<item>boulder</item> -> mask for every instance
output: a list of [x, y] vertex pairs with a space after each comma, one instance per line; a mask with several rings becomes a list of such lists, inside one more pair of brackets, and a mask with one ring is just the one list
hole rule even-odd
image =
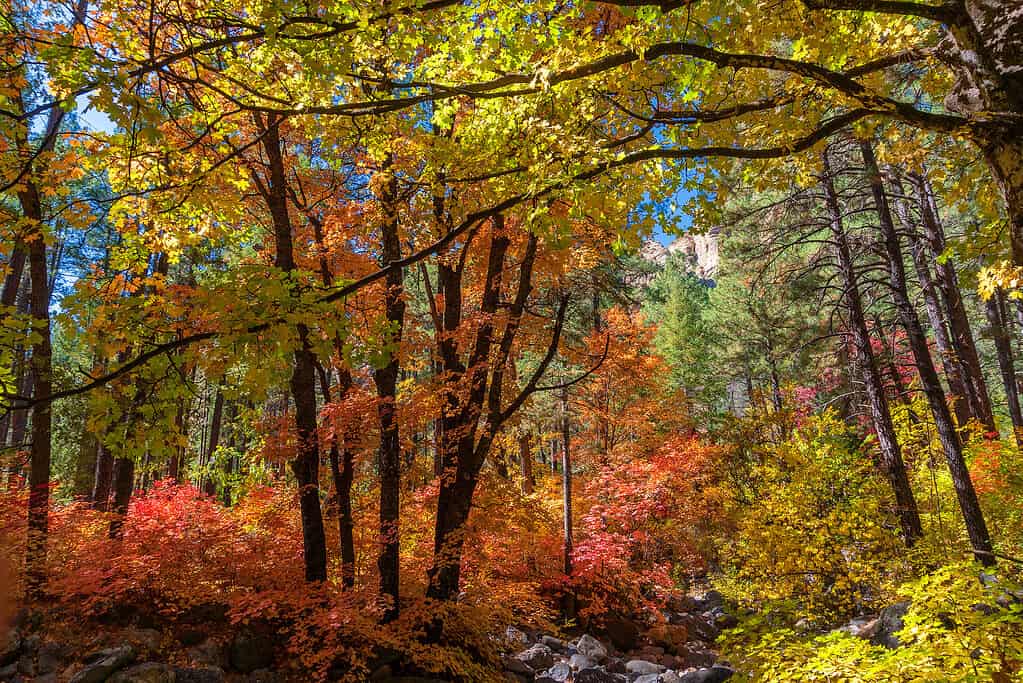
[[518, 660], [529, 666], [532, 671], [537, 671], [549, 668], [554, 664], [554, 658], [553, 653], [549, 647], [538, 643], [523, 651], [515, 655], [514, 659]]
[[222, 683], [225, 679], [225, 674], [223, 670], [217, 667], [211, 667], [207, 668], [175, 668], [174, 672], [175, 676], [175, 683]]
[[611, 643], [620, 651], [624, 652], [635, 649], [640, 633], [640, 629], [633, 621], [624, 618], [616, 617], [607, 621], [605, 625], [605, 630]]
[[702, 612], [717, 608], [723, 608], [725, 604], [724, 596], [719, 592], [715, 590], [710, 590], [705, 593], [696, 599], [695, 604], [697, 610]]
[[681, 683], [681, 678], [676, 672], [672, 671], [667, 671], [660, 675], [660, 683]]
[[634, 679], [631, 683], [660, 683], [661, 675], [656, 673], [652, 673], [650, 674], [643, 674]]
[[713, 666], [717, 660], [717, 655], [712, 651], [698, 646], [694, 643], [688, 645], [677, 653], [677, 658], [682, 663], [676, 668], [707, 668]]
[[579, 653], [591, 658], [599, 663], [606, 660], [608, 653], [606, 648], [602, 643], [592, 636], [585, 634], [578, 641], [575, 647]]
[[251, 672], [247, 678], [247, 683], [281, 683], [284, 679], [281, 675], [276, 672], [266, 669], [262, 669]]
[[601, 667], [596, 667], [578, 671], [573, 679], [574, 683], [623, 683], [628, 680], [625, 676], [618, 674], [611, 673]]
[[505, 639], [512, 647], [525, 647], [529, 645], [530, 641], [527, 634], [513, 626], [508, 626], [505, 632]]
[[268, 668], [273, 660], [275, 643], [268, 628], [261, 628], [253, 626], [249, 626], [241, 629], [232, 639], [229, 650], [229, 657], [231, 666], [242, 673], [250, 673], [255, 670]]
[[712, 642], [719, 636], [719, 631], [715, 625], [704, 618], [700, 616], [691, 614], [680, 614], [672, 616], [671, 624], [682, 626], [686, 628], [690, 638], [701, 640], [705, 642]]
[[[504, 670], [517, 674], [530, 675], [534, 674], [534, 669], [525, 662], [517, 657], [503, 657]], [[370, 680], [379, 680], [384, 677], [378, 676], [375, 672]], [[391, 670], [390, 666], [387, 666], [388, 674], [390, 674]]]
[[577, 670], [597, 667], [597, 661], [593, 658], [583, 654], [575, 654], [570, 657], [568, 664], [571, 668]]
[[845, 625], [836, 630], [844, 632], [856, 637], [867, 639], [873, 638], [877, 631], [879, 626], [880, 620], [876, 618], [859, 617], [851, 620]]
[[187, 650], [188, 657], [196, 664], [205, 667], [225, 668], [228, 664], [228, 655], [223, 645], [219, 642], [211, 638], [207, 638], [195, 646]]
[[684, 674], [680, 678], [680, 683], [722, 683], [727, 680], [734, 674], [733, 670], [727, 667], [717, 665], [709, 668], [701, 669]]
[[70, 656], [70, 650], [65, 644], [52, 641], [41, 644], [38, 651], [36, 663], [38, 671], [43, 674], [55, 672], [62, 668], [66, 665], [66, 661]]
[[564, 683], [569, 680], [572, 676], [573, 671], [570, 665], [564, 662], [558, 662], [548, 669], [543, 675], [557, 683]]
[[895, 633], [901, 630], [904, 625], [904, 618], [908, 611], [911, 603], [907, 600], [886, 607], [881, 613], [877, 621], [876, 630], [870, 639], [872, 643], [891, 649], [898, 648], [901, 644]]
[[0, 647], [0, 668], [8, 666], [17, 660], [21, 653], [22, 649], [22, 640], [19, 633], [14, 629], [10, 629], [7, 634], [3, 643]]
[[625, 667], [627, 673], [632, 674], [660, 674], [665, 670], [665, 666], [640, 659], [636, 659], [626, 662]]
[[564, 654], [568, 654], [568, 652], [571, 647], [569, 643], [553, 636], [547, 635], [543, 635], [540, 640], [540, 643], [550, 648], [552, 651]]
[[175, 671], [170, 667], [162, 663], [148, 662], [118, 671], [108, 679], [108, 683], [176, 683]]
[[116, 671], [130, 664], [135, 659], [135, 650], [130, 646], [126, 645], [121, 647], [103, 650], [91, 654], [84, 659], [85, 667], [72, 677], [70, 683], [100, 683], [108, 678]]

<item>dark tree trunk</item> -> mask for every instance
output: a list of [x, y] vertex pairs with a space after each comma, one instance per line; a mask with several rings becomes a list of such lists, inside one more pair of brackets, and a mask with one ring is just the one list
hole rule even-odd
[[918, 176], [910, 176], [917, 193], [926, 240], [936, 262], [937, 284], [946, 308], [952, 344], [956, 357], [961, 364], [961, 373], [966, 389], [971, 412], [984, 426], [988, 432], [996, 431], [992, 408], [970, 324], [959, 287], [957, 274], [950, 260], [940, 258], [946, 247], [944, 231], [931, 190], [925, 179]]
[[42, 214], [39, 196], [34, 184], [29, 182], [26, 190], [20, 194], [25, 217], [34, 225], [35, 236], [29, 241], [28, 254], [31, 287], [30, 294], [32, 321], [36, 337], [32, 347], [31, 363], [34, 405], [32, 409], [32, 441], [30, 451], [30, 460], [28, 518], [28, 541], [26, 557], [26, 578], [29, 598], [38, 598], [43, 592], [46, 568], [51, 464], [51, 404], [48, 398], [52, 392], [52, 355], [49, 304], [50, 294], [48, 285], [46, 244], [41, 226]]
[[[341, 568], [342, 586], [346, 589], [354, 588], [355, 576], [354, 521], [352, 515], [351, 489], [354, 478], [354, 452], [350, 447], [347, 434], [341, 438], [344, 445], [343, 452], [338, 442], [338, 438], [336, 434], [330, 439], [329, 454], [330, 466], [336, 494], [339, 531], [339, 546], [341, 558]], [[352, 386], [351, 373], [346, 369], [341, 369], [338, 387], [338, 400], [344, 400]], [[326, 370], [319, 364], [318, 371], [324, 403], [328, 404], [332, 402], [329, 380]]]
[[568, 386], [563, 386], [561, 390], [561, 420], [563, 488], [563, 570], [566, 576], [571, 576], [573, 572], [572, 560], [573, 544], [572, 495], [572, 471], [569, 403]]
[[892, 487], [904, 542], [911, 547], [923, 534], [921, 519], [896, 435], [880, 375], [872, 349], [859, 288], [858, 279], [843, 221], [837, 194], [834, 187], [829, 163], [826, 153], [823, 157], [824, 171], [822, 181], [839, 268], [842, 274], [850, 326], [858, 363], [865, 387], [881, 455], [882, 468]]
[[[400, 366], [400, 345], [404, 323], [405, 307], [403, 296], [403, 273], [401, 267], [392, 267], [386, 275], [385, 314], [392, 331], [389, 340], [393, 350], [387, 364], [373, 373], [379, 401], [378, 408], [380, 439], [378, 454], [378, 466], [380, 487], [379, 534], [380, 549], [378, 559], [380, 579], [380, 595], [386, 603], [383, 616], [384, 621], [391, 621], [399, 615], [399, 526], [401, 453], [397, 415], [396, 392]], [[381, 266], [388, 267], [401, 259], [401, 252], [397, 199], [397, 183], [389, 159], [383, 168], [388, 177], [382, 187], [380, 200], [386, 214], [381, 225]]]
[[74, 494], [76, 499], [86, 501], [90, 500], [95, 486], [95, 476], [99, 447], [99, 439], [86, 427], [82, 428], [80, 448], [76, 465], [74, 480]]
[[222, 428], [222, 421], [225, 398], [222, 390], [218, 385], [215, 389], [215, 397], [210, 429], [210, 437], [204, 457], [205, 472], [203, 476], [204, 483], [202, 489], [205, 495], [212, 497], [216, 495], [216, 482], [213, 476], [215, 465], [216, 452], [219, 447]]
[[135, 474], [135, 457], [121, 457], [115, 459], [113, 477], [113, 494], [112, 511], [116, 514], [110, 521], [109, 532], [110, 538], [119, 538], [123, 532], [123, 526], [129, 507], [134, 486]]
[[[311, 349], [308, 326], [299, 322], [296, 326], [298, 340], [290, 383], [290, 390], [295, 403], [296, 454], [290, 465], [298, 483], [303, 535], [305, 577], [308, 582], [325, 581], [327, 577], [325, 533], [319, 499], [319, 449], [317, 431], [317, 418], [315, 365], [317, 361]], [[267, 181], [263, 191], [272, 220], [276, 252], [274, 265], [282, 271], [289, 274], [296, 270], [289, 212], [288, 213], [286, 171], [282, 155], [279, 125], [282, 120], [268, 115], [265, 124], [257, 116], [257, 124], [263, 133], [263, 146], [268, 162]], [[290, 286], [297, 286], [298, 282], [289, 278]]]
[[981, 508], [964, 458], [961, 444], [955, 429], [944, 393], [930, 355], [925, 335], [907, 291], [903, 256], [872, 147], [870, 141], [861, 141], [860, 146], [878, 217], [888, 264], [890, 284], [897, 313], [906, 333], [908, 342], [915, 359], [922, 387], [933, 415], [940, 442], [944, 451], [972, 548], [977, 559], [984, 564], [994, 564], [993, 548]]
[[998, 363], [1005, 391], [1008, 411], [1011, 419], [1015, 441], [1019, 447], [1023, 447], [1023, 416], [1021, 410], [1009, 329], [1003, 291], [999, 288], [986, 302], [986, 311], [992, 337], [995, 345]]
[[97, 511], [105, 512], [109, 510], [111, 487], [113, 478], [114, 460], [110, 451], [104, 444], [100, 443], [98, 447], [94, 480], [94, 486], [91, 497], [93, 506]]
[[522, 477], [521, 491], [525, 495], [529, 495], [534, 492], [535, 482], [532, 467], [532, 461], [533, 457], [530, 442], [530, 436], [528, 432], [522, 431], [519, 436], [519, 458]]

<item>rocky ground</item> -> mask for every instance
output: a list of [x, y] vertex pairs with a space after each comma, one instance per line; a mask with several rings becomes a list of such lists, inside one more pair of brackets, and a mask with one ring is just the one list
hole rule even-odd
[[724, 602], [718, 593], [712, 591], [699, 598], [683, 597], [675, 602], [674, 609], [665, 613], [666, 622], [646, 629], [627, 619], [613, 619], [606, 623], [600, 639], [586, 633], [568, 642], [548, 634], [527, 634], [511, 626], [505, 638], [518, 651], [504, 658], [506, 677], [513, 681], [540, 683], [718, 683], [731, 677], [735, 671], [724, 662], [719, 662], [713, 643], [722, 629], [735, 625], [735, 618], [724, 609]]

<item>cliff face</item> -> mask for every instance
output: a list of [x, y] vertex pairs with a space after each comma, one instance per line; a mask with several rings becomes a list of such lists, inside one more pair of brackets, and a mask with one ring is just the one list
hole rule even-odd
[[671, 254], [682, 254], [691, 265], [691, 273], [703, 279], [712, 280], [716, 274], [719, 262], [718, 238], [720, 230], [716, 228], [707, 233], [699, 234], [683, 234], [665, 247], [655, 240], [647, 240], [640, 249], [641, 258], [662, 266]]

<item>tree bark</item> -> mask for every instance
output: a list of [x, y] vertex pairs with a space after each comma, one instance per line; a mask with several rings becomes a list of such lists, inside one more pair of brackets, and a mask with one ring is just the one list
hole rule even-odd
[[[319, 499], [319, 448], [317, 432], [317, 412], [315, 382], [315, 357], [311, 349], [308, 326], [299, 322], [296, 326], [298, 345], [294, 352], [293, 368], [289, 385], [295, 404], [296, 454], [290, 465], [298, 483], [303, 535], [305, 577], [308, 582], [325, 581], [327, 577], [325, 533]], [[274, 265], [288, 276], [288, 285], [295, 292], [299, 284], [295, 275], [296, 268], [287, 199], [287, 183], [279, 129], [282, 119], [268, 115], [264, 124], [257, 116], [257, 124], [264, 134], [262, 142], [268, 163], [268, 175], [263, 194], [272, 219], [276, 252]]]
[[204, 457], [205, 472], [202, 490], [208, 496], [212, 497], [216, 495], [216, 482], [212, 475], [214, 468], [214, 462], [220, 443], [225, 398], [221, 386], [216, 386], [215, 391], [215, 397], [210, 429], [210, 437]]
[[888, 264], [890, 284], [895, 305], [916, 363], [922, 387], [928, 401], [956, 491], [960, 508], [974, 554], [981, 563], [988, 565], [995, 563], [990, 535], [964, 458], [961, 444], [955, 429], [944, 393], [930, 355], [925, 334], [907, 292], [903, 256], [890, 211], [886, 194], [871, 143], [865, 139], [859, 144], [878, 217]]
[[826, 152], [823, 156], [824, 172], [822, 182], [838, 264], [844, 281], [845, 301], [849, 314], [849, 321], [858, 363], [864, 383], [881, 455], [882, 469], [888, 479], [895, 498], [896, 510], [905, 544], [911, 547], [923, 534], [921, 520], [895, 431], [880, 375], [871, 345], [855, 268]]
[[961, 372], [967, 392], [967, 399], [970, 403], [971, 412], [984, 426], [988, 432], [996, 431], [992, 408], [970, 324], [962, 297], [955, 268], [949, 260], [940, 258], [946, 247], [944, 230], [940, 221], [935, 200], [928, 184], [924, 178], [911, 175], [921, 209], [921, 219], [928, 245], [936, 262], [937, 283], [946, 307], [953, 349], [961, 365]]
[[523, 431], [519, 435], [519, 458], [522, 478], [521, 491], [524, 495], [530, 495], [534, 492], [535, 484], [532, 466], [532, 461], [533, 457], [531, 449], [529, 432]]
[[[400, 579], [399, 532], [401, 451], [397, 415], [396, 390], [400, 367], [400, 345], [404, 328], [405, 305], [403, 294], [403, 273], [400, 267], [389, 270], [385, 280], [384, 306], [386, 319], [391, 327], [388, 341], [392, 348], [387, 365], [374, 371], [373, 376], [377, 391], [380, 440], [378, 451], [378, 465], [380, 488], [378, 571], [380, 576], [380, 594], [384, 602], [383, 621], [390, 621], [398, 616]], [[387, 174], [379, 199], [385, 215], [381, 224], [381, 266], [386, 267], [401, 259], [401, 249], [397, 200], [397, 181], [388, 158], [381, 173]]]
[[985, 302], [990, 332], [995, 345], [998, 364], [1004, 387], [1009, 415], [1012, 423], [1014, 438], [1018, 447], [1023, 447], [1023, 415], [1021, 409], [1008, 323], [1003, 290], [999, 289]]

